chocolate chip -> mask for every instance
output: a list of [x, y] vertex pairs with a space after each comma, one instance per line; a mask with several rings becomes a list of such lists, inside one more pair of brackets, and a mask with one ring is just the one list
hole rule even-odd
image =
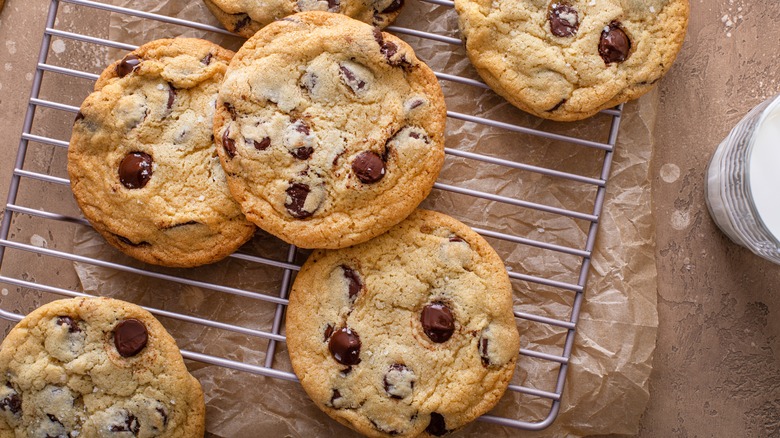
[[444, 304], [440, 302], [435, 302], [425, 306], [422, 311], [420, 320], [425, 333], [434, 343], [442, 343], [447, 341], [452, 335], [455, 328], [454, 321], [454, 317], [450, 309]]
[[294, 120], [292, 123], [296, 125], [295, 128], [296, 131], [305, 135], [309, 135], [310, 133], [310, 129], [309, 127], [304, 121], [300, 120]]
[[166, 411], [163, 407], [156, 407], [155, 409], [161, 416], [163, 420], [163, 427], [167, 427], [168, 421], [168, 415]]
[[292, 150], [291, 153], [294, 157], [301, 160], [305, 160], [309, 158], [313, 154], [314, 150], [312, 147], [299, 147], [299, 148]]
[[148, 338], [148, 332], [144, 324], [140, 321], [136, 319], [128, 319], [119, 323], [114, 330], [114, 343], [119, 354], [123, 357], [129, 357], [134, 356], [141, 352], [147, 344]]
[[352, 366], [348, 366], [340, 371], [342, 377], [345, 377], [352, 372], [353, 368]]
[[138, 67], [143, 60], [134, 54], [130, 54], [125, 56], [116, 67], [115, 70], [119, 77], [123, 77], [129, 74], [138, 68]]
[[119, 166], [119, 178], [121, 183], [128, 189], [137, 189], [145, 187], [152, 175], [153, 171], [152, 166], [153, 160], [150, 155], [142, 152], [131, 152], [122, 160]]
[[229, 103], [225, 102], [224, 104], [223, 102], [223, 107], [228, 111], [230, 115], [232, 120], [236, 120], [237, 116], [237, 114], [233, 105]]
[[109, 431], [116, 432], [130, 431], [133, 435], [137, 435], [140, 430], [140, 425], [138, 419], [133, 415], [127, 412], [124, 424], [112, 425], [109, 427]]
[[21, 398], [17, 392], [9, 385], [6, 386], [9, 388], [11, 388], [12, 392], [0, 401], [0, 410], [10, 412], [15, 415], [20, 413], [22, 408], [22, 402]]
[[385, 14], [394, 12], [398, 10], [403, 6], [404, 2], [403, 0], [392, 0], [392, 2], [385, 9], [380, 12], [384, 14]]
[[548, 16], [550, 24], [551, 32], [555, 35], [561, 37], [567, 37], [575, 35], [578, 31], [579, 23], [578, 12], [571, 6], [567, 4], [554, 2], [550, 7]]
[[348, 281], [349, 284], [348, 289], [348, 293], [350, 300], [354, 300], [362, 288], [363, 286], [362, 282], [360, 278], [359, 274], [352, 269], [345, 265], [341, 265], [345, 277]]
[[[390, 367], [383, 380], [384, 388], [391, 398], [398, 399], [402, 399], [411, 394], [417, 377], [403, 364], [394, 363]], [[403, 383], [404, 379], [408, 379], [408, 387], [399, 385], [399, 383]]]
[[121, 242], [134, 247], [141, 247], [150, 245], [150, 243], [145, 241], [142, 241], [138, 243], [136, 243], [125, 237], [120, 235], [114, 234], [115, 238], [116, 236]]
[[200, 60], [201, 63], [205, 65], [209, 65], [212, 59], [213, 54], [210, 52]]
[[265, 150], [269, 147], [271, 143], [271, 139], [269, 137], [265, 137], [259, 141], [253, 140], [253, 144], [255, 148], [259, 151], [261, 151]]
[[235, 141], [229, 137], [230, 133], [229, 128], [226, 128], [222, 136], [222, 146], [229, 158], [234, 158], [236, 154], [236, 148]]
[[58, 316], [56, 324], [60, 326], [65, 325], [69, 328], [68, 329], [69, 333], [74, 333], [81, 332], [81, 330], [72, 318], [68, 316]]
[[420, 99], [414, 99], [409, 105], [409, 109], [414, 109], [424, 104], [425, 102], [424, 100]]
[[358, 365], [361, 361], [358, 355], [360, 355], [361, 343], [359, 336], [356, 332], [347, 327], [344, 327], [334, 333], [331, 337], [328, 346], [329, 350], [336, 361], [344, 365]]
[[549, 112], [553, 112], [557, 110], [567, 102], [567, 99], [563, 99], [554, 106], [548, 110], [546, 111]]
[[172, 84], [168, 83], [169, 88], [168, 92], [167, 109], [171, 110], [174, 103], [175, 99], [177, 93], [176, 90]]
[[390, 64], [395, 66], [400, 64], [398, 62], [394, 62], [390, 59], [397, 53], [398, 48], [396, 44], [392, 42], [388, 41], [384, 41], [384, 36], [382, 32], [379, 28], [374, 28], [373, 32], [375, 40], [380, 46], [380, 51], [386, 58]]
[[479, 347], [482, 364], [486, 367], [490, 365], [490, 361], [488, 353], [488, 346], [489, 342], [488, 339], [483, 337], [479, 343]]
[[251, 17], [247, 14], [234, 14], [238, 16], [243, 16], [242, 18], [237, 21], [235, 27], [234, 26], [233, 32], [237, 32], [251, 23]]
[[430, 416], [430, 422], [425, 431], [434, 436], [442, 436], [448, 433], [445, 422], [444, 417], [440, 414], [433, 412]]
[[412, 138], [417, 139], [421, 139], [427, 144], [428, 144], [430, 140], [428, 136], [414, 131], [410, 131], [412, 132], [409, 132], [409, 137]]
[[357, 93], [365, 88], [366, 82], [356, 76], [354, 71], [353, 71], [348, 67], [340, 63], [340, 71], [342, 80], [348, 85], [353, 92], [357, 94]]
[[450, 242], [464, 242], [464, 240], [460, 237], [456, 235], [452, 236], [449, 239]]
[[306, 72], [301, 79], [301, 83], [300, 88], [307, 90], [310, 94], [316, 86], [318, 82], [318, 76], [314, 73], [310, 72]]
[[324, 332], [324, 340], [325, 342], [328, 341], [328, 340], [332, 334], [334, 329], [332, 325], [331, 324], [327, 324], [327, 325]]
[[80, 110], [77, 114], [76, 118], [75, 116], [74, 124], [79, 121], [84, 119], [85, 117], [84, 115]]
[[334, 389], [332, 395], [330, 402], [332, 406], [333, 405], [335, 401], [342, 398], [342, 396], [338, 390], [336, 389]]
[[628, 57], [631, 46], [631, 42], [629, 38], [618, 22], [612, 22], [603, 29], [598, 47], [599, 53], [606, 64], [621, 62], [625, 61]]
[[285, 192], [289, 198], [289, 202], [285, 203], [285, 207], [292, 216], [298, 219], [304, 219], [310, 217], [314, 213], [305, 210], [305, 202], [311, 190], [308, 185], [301, 183], [292, 183]]
[[377, 153], [366, 151], [359, 154], [352, 162], [352, 168], [355, 174], [361, 182], [368, 184], [376, 183], [382, 179], [386, 173], [385, 164], [381, 157]]

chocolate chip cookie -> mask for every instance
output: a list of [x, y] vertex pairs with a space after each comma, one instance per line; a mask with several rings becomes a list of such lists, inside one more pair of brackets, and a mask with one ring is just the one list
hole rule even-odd
[[205, 40], [179, 38], [154, 41], [144, 45], [108, 67], [97, 81], [94, 92], [83, 103], [75, 121], [68, 154], [68, 170], [74, 195], [85, 216], [107, 241], [124, 252], [144, 262], [175, 267], [189, 267], [214, 262], [232, 253], [252, 236], [255, 228], [242, 214], [239, 206], [231, 197], [212, 136], [213, 117], [218, 89], [233, 53]]
[[230, 190], [249, 220], [279, 238], [304, 248], [340, 248], [362, 242], [382, 233], [405, 218], [428, 195], [443, 163], [446, 113], [442, 91], [432, 71], [415, 56], [411, 48], [401, 40], [348, 17], [325, 12], [304, 12], [266, 26], [242, 47], [231, 62], [219, 95], [214, 130]]
[[151, 314], [133, 304], [106, 298], [77, 298], [52, 302], [33, 311], [13, 328], [0, 347], [0, 436], [35, 437], [202, 437], [205, 430], [205, 406], [200, 384], [187, 370], [174, 340]]
[[383, 28], [391, 23], [399, 13], [405, 0], [273, 0], [269, 1], [251, 0], [204, 0], [205, 4], [212, 13], [229, 31], [237, 33], [246, 38], [253, 36], [258, 30], [274, 21], [299, 12], [312, 11], [324, 11], [342, 14], [366, 23]]
[[291, 363], [305, 390], [320, 409], [341, 423], [371, 437], [434, 435], [440, 436], [464, 425], [491, 409], [503, 394], [512, 376], [519, 350], [519, 340], [512, 309], [511, 286], [503, 263], [487, 242], [465, 225], [443, 214], [419, 210], [388, 232], [370, 241], [345, 249], [315, 251], [303, 266], [294, 283], [287, 312], [286, 331]]
[[469, 57], [480, 75], [493, 90], [519, 108], [537, 116], [553, 120], [570, 121], [587, 118], [602, 110], [638, 97], [647, 92], [668, 71], [683, 43], [689, 12], [689, 0], [547, 0], [454, 0], [459, 17], [459, 24]]

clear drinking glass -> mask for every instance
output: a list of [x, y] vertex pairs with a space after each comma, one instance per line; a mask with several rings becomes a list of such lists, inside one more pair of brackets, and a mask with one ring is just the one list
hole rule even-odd
[[780, 264], [780, 94], [758, 105], [739, 122], [716, 150], [708, 166], [705, 189], [707, 205], [713, 219], [723, 232], [734, 242], [775, 263]]

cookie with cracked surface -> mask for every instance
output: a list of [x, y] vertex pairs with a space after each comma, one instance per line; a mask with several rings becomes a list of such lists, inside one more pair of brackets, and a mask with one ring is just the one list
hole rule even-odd
[[131, 256], [148, 263], [177, 267], [189, 267], [214, 262], [227, 256], [251, 238], [256, 227], [243, 216], [238, 204], [231, 197], [212, 136], [213, 116], [218, 89], [233, 53], [207, 41], [196, 39], [179, 38], [149, 42], [109, 66], [98, 79], [93, 93], [85, 99], [75, 121], [68, 154], [68, 170], [74, 195], [86, 218], [109, 243]]
[[108, 298], [76, 298], [51, 302], [33, 311], [12, 329], [0, 346], [0, 436], [33, 437], [196, 437], [205, 435], [205, 402], [199, 382], [189, 374], [174, 340], [150, 313], [133, 304]]
[[393, 22], [401, 10], [405, 0], [272, 0], [268, 1], [250, 0], [203, 0], [207, 7], [226, 29], [247, 38], [251, 37], [259, 30], [272, 22], [299, 12], [312, 11], [324, 11], [341, 14], [378, 27], [383, 28]]
[[479, 74], [492, 89], [517, 107], [539, 117], [562, 121], [580, 120], [644, 94], [669, 70], [682, 45], [686, 30], [689, 12], [689, 0], [472, 0], [455, 0], [461, 31], [469, 57]]
[[446, 114], [442, 91], [432, 71], [415, 56], [411, 48], [399, 39], [343, 15], [321, 12], [304, 12], [267, 26], [246, 42], [233, 59], [220, 90], [213, 133], [220, 145], [218, 149], [231, 191], [248, 218], [264, 230], [288, 242], [306, 248], [340, 248], [359, 243], [380, 234], [407, 217], [429, 193], [443, 163]]
[[519, 338], [513, 313], [510, 281], [500, 258], [484, 239], [462, 223], [441, 213], [419, 210], [388, 232], [365, 243], [344, 249], [315, 251], [301, 269], [293, 285], [286, 320], [287, 339], [292, 366], [306, 391], [318, 407], [341, 423], [371, 437], [441, 435], [461, 427], [491, 409], [503, 394], [512, 376], [519, 350]]

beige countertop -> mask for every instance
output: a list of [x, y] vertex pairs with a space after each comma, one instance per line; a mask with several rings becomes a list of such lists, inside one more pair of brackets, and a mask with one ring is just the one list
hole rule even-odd
[[[659, 84], [659, 116], [655, 129], [657, 141], [653, 166], [653, 198], [657, 236], [659, 336], [650, 385], [651, 400], [640, 426], [640, 436], [764, 436], [780, 434], [780, 268], [755, 256], [731, 242], [717, 230], [704, 205], [703, 175], [711, 153], [728, 131], [751, 107], [780, 91], [780, 28], [775, 21], [780, 14], [780, 2], [773, 0], [692, 0], [690, 22], [686, 43], [674, 68]], [[7, 0], [0, 17], [0, 199], [6, 199], [49, 0]]]

